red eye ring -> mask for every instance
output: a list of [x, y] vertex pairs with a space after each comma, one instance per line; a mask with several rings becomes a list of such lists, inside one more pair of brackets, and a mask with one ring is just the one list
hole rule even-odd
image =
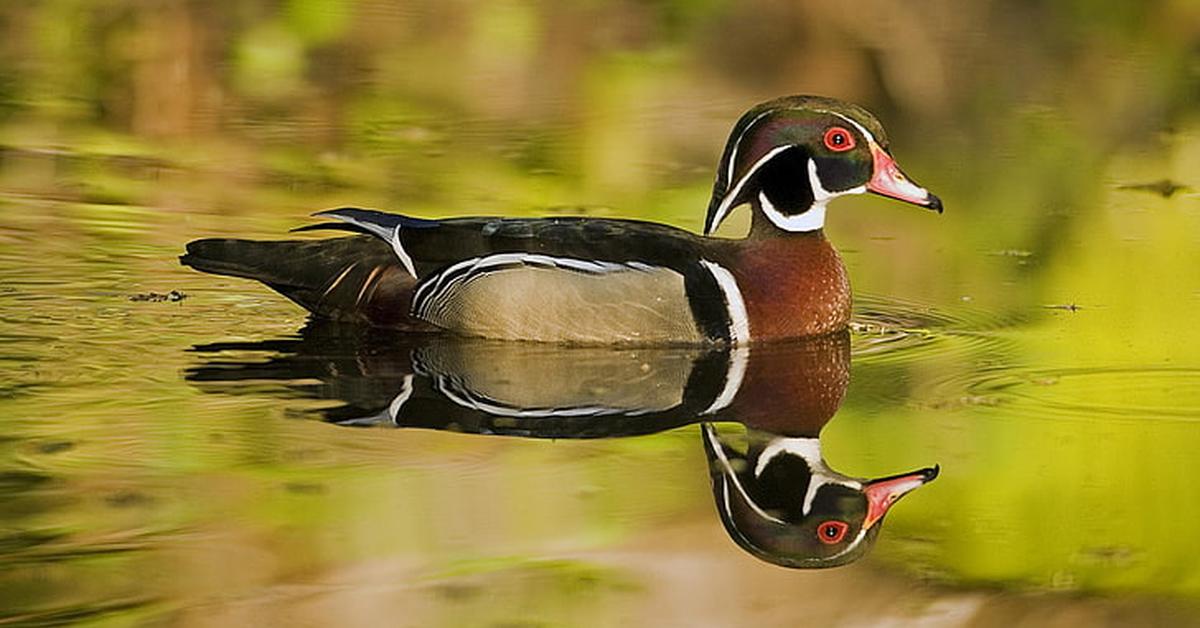
[[831, 520], [823, 522], [817, 526], [817, 537], [822, 543], [830, 545], [838, 543], [843, 540], [850, 526], [842, 521]]
[[850, 150], [854, 148], [856, 144], [853, 134], [843, 127], [836, 126], [828, 129], [825, 133], [823, 139], [824, 145], [830, 150], [836, 152], [842, 152]]

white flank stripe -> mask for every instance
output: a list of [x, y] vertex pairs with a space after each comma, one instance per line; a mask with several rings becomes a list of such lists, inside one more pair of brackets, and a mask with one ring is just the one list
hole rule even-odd
[[730, 324], [731, 344], [736, 345], [744, 345], [750, 343], [750, 332], [746, 307], [740, 290], [734, 277], [728, 270], [716, 263], [702, 258], [699, 262], [708, 269], [715, 279], [723, 294], [727, 307]]

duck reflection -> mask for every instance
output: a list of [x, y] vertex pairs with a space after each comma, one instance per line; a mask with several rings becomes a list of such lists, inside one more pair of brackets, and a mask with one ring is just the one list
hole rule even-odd
[[701, 425], [717, 507], [726, 530], [738, 545], [760, 559], [787, 567], [812, 568], [839, 566], [861, 558], [873, 545], [887, 510], [901, 497], [937, 477], [937, 466], [891, 477], [871, 480], [850, 477], [829, 469], [822, 456], [818, 437], [786, 437], [755, 430], [748, 431], [740, 442], [718, 433], [713, 423]]
[[[760, 559], [790, 568], [820, 568], [846, 564], [864, 556], [876, 541], [886, 512], [900, 497], [937, 477], [937, 466], [881, 479], [852, 478], [829, 469], [821, 454], [819, 432], [838, 410], [849, 380], [849, 339], [846, 333], [792, 343], [747, 347], [566, 348], [544, 345], [405, 335], [379, 338], [387, 333], [315, 322], [304, 329], [298, 339], [257, 343], [219, 343], [195, 347], [207, 360], [187, 373], [187, 379], [212, 392], [235, 392], [243, 382], [286, 381], [288, 394], [343, 401], [343, 406], [323, 411], [327, 421], [348, 426], [385, 426], [539, 438], [608, 438], [650, 434], [699, 422], [717, 508], [726, 530], [739, 546]], [[267, 360], [229, 359], [225, 356], [246, 351], [273, 353]]]

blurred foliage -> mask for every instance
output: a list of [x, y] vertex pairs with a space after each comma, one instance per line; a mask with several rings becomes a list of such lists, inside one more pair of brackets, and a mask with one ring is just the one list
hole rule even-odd
[[[877, 550], [882, 562], [945, 584], [1196, 597], [1200, 589], [1192, 524], [1200, 515], [1194, 489], [1200, 336], [1190, 323], [1200, 301], [1200, 4], [1187, 0], [838, 2], [623, 1], [341, 0], [7, 0], [0, 5], [0, 473], [0, 620], [172, 617], [179, 623], [276, 623], [302, 615], [307, 599], [294, 588], [421, 579], [414, 625], [459, 625], [512, 616], [562, 623], [587, 612], [598, 626], [628, 618], [601, 601], [634, 595], [636, 578], [577, 556], [661, 534], [658, 528], [711, 518], [702, 453], [692, 431], [611, 443], [528, 443], [433, 434], [348, 431], [288, 418], [306, 407], [202, 394], [179, 381], [192, 343], [220, 338], [260, 339], [295, 332], [303, 313], [257, 286], [185, 273], [173, 259], [188, 238], [215, 235], [279, 236], [315, 209], [354, 204], [424, 215], [586, 213], [700, 226], [719, 152], [733, 120], [755, 102], [789, 93], [818, 93], [860, 102], [881, 116], [903, 168], [947, 202], [941, 218], [868, 197], [837, 201], [828, 232], [847, 258], [857, 293], [901, 296], [914, 311], [948, 313], [944, 326], [909, 335], [887, 352], [861, 337], [848, 406], [827, 432], [829, 460], [855, 475], [879, 475], [940, 461], [944, 477], [896, 508]], [[190, 296], [179, 304], [129, 304], [129, 293], [179, 287]], [[1128, 186], [1161, 180], [1185, 187], [1167, 198]]]

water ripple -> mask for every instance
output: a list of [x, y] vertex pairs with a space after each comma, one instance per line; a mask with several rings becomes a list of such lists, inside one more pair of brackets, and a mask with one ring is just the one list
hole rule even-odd
[[1006, 415], [1079, 420], [1140, 420], [1147, 419], [1200, 421], [1200, 369], [1151, 367], [1052, 368], [996, 367], [980, 370], [940, 382], [933, 390], [943, 399], [958, 400], [964, 405], [1004, 406]]
[[951, 309], [875, 295], [858, 296], [851, 326], [853, 354], [856, 360], [866, 363], [910, 361], [927, 358], [980, 356], [993, 358], [1004, 350], [1008, 342], [1004, 333], [1022, 322], [1018, 317], [1000, 315], [995, 312], [962, 306]]

